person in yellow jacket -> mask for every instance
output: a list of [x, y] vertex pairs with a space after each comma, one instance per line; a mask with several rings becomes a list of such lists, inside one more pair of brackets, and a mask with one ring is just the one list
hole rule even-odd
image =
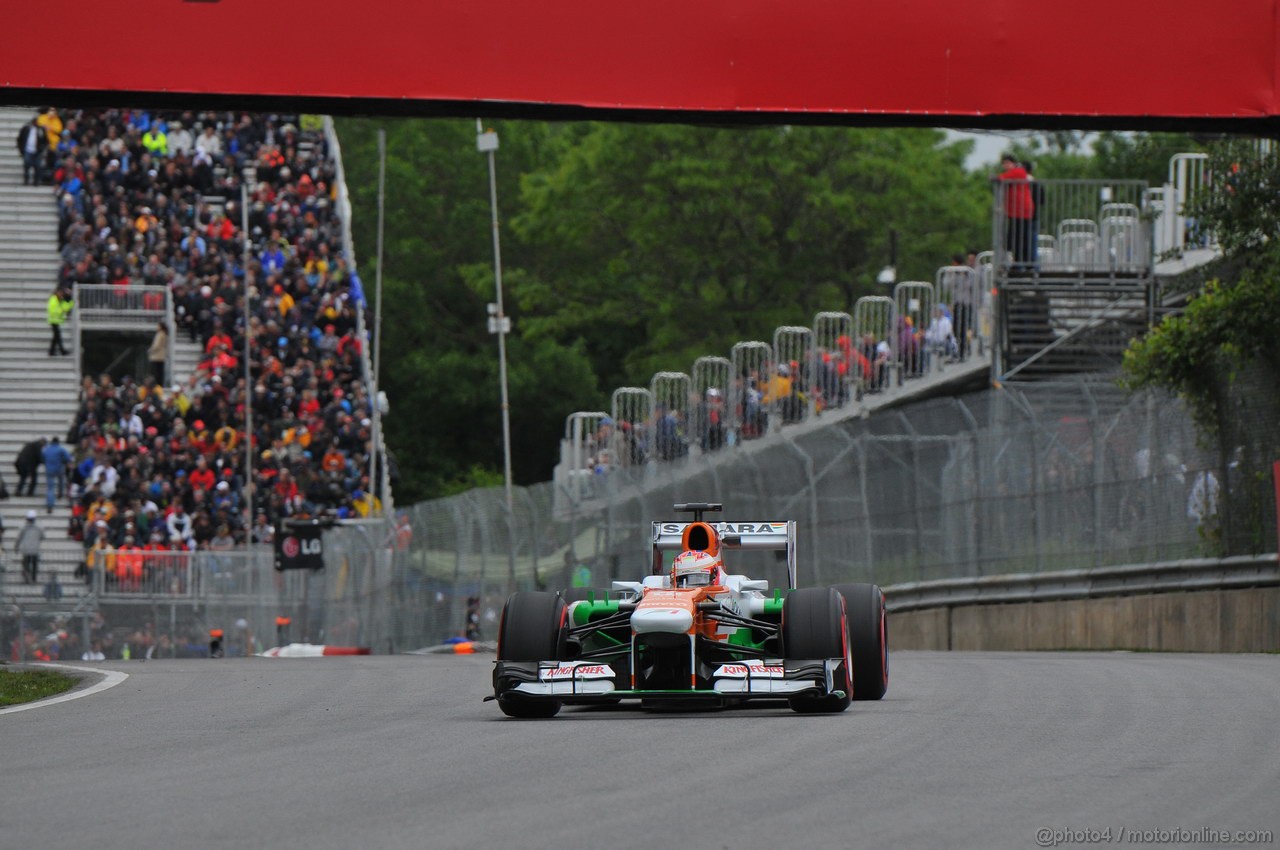
[[36, 120], [37, 125], [43, 127], [45, 131], [49, 150], [55, 150], [60, 141], [63, 128], [63, 123], [55, 108], [49, 106]]
[[353, 494], [353, 499], [352, 508], [359, 517], [364, 518], [370, 517], [371, 512], [376, 515], [382, 513], [382, 504], [380, 500], [372, 494], [366, 494], [360, 490], [356, 490]]
[[792, 389], [792, 378], [790, 364], [780, 363], [766, 382], [761, 401], [763, 405], [767, 407], [789, 396]]
[[103, 522], [98, 535], [91, 547], [86, 551], [84, 569], [84, 576], [86, 584], [92, 586], [94, 582], [95, 570], [100, 570], [102, 575], [108, 580], [114, 583], [116, 574], [116, 551], [107, 538], [106, 523]]
[[68, 354], [62, 339], [62, 326], [70, 315], [74, 305], [74, 301], [66, 290], [58, 287], [51, 295], [47, 303], [47, 317], [52, 333], [48, 354], [52, 357], [57, 353], [64, 356]]
[[158, 122], [153, 122], [142, 138], [142, 143], [145, 149], [154, 156], [163, 157], [168, 155], [168, 141], [166, 133], [162, 130]]

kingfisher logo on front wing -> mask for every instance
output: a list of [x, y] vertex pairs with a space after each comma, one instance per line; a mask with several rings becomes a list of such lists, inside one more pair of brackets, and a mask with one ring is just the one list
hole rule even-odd
[[616, 674], [608, 664], [593, 664], [576, 662], [568, 664], [564, 664], [551, 668], [545, 668], [540, 671], [540, 677], [542, 681], [558, 681], [563, 680], [613, 678]]
[[781, 665], [754, 664], [726, 664], [719, 666], [713, 677], [728, 678], [746, 678], [747, 676], [765, 678], [785, 678], [785, 668]]

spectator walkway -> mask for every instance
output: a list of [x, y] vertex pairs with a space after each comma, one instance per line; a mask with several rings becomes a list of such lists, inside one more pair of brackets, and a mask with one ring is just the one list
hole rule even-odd
[[[12, 461], [24, 443], [42, 436], [64, 435], [77, 407], [76, 377], [71, 357], [48, 357], [50, 331], [46, 317], [46, 303], [56, 283], [59, 264], [55, 199], [52, 186], [23, 187], [22, 160], [11, 140], [16, 138], [19, 128], [35, 114], [32, 109], [0, 109], [0, 135], [9, 140], [0, 150], [0, 470], [12, 495], [18, 484]], [[46, 533], [43, 566], [59, 569], [68, 597], [82, 590], [69, 580], [80, 555], [80, 544], [65, 537], [69, 513], [64, 499], [51, 515], [45, 512], [43, 468], [34, 498], [13, 496], [0, 504], [5, 526], [6, 571], [0, 581], [0, 600], [15, 596], [41, 603], [40, 589], [21, 585], [21, 563], [11, 551], [27, 510], [37, 510], [38, 522]]]

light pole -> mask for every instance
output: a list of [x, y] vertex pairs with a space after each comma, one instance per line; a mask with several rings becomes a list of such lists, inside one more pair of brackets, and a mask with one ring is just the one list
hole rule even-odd
[[[379, 169], [378, 190], [377, 255], [375, 295], [374, 344], [371, 354], [372, 383], [370, 393], [372, 419], [368, 498], [370, 519], [372, 518], [376, 492], [381, 501], [385, 511], [390, 502], [388, 495], [390, 485], [384, 450], [382, 446], [381, 409], [379, 398], [382, 331], [382, 292], [384, 244], [386, 152], [386, 130], [379, 128], [378, 135]], [[381, 478], [382, 486], [375, 491], [379, 467], [382, 473]]]
[[245, 545], [253, 550], [254, 513], [253, 442], [252, 404], [254, 400], [254, 387], [251, 368], [251, 318], [250, 239], [248, 204], [249, 197], [247, 185], [241, 181], [241, 224], [243, 243], [244, 309], [244, 343], [243, 347], [245, 394], [244, 400], [245, 448], [245, 480], [244, 484], [246, 523]]
[[501, 413], [504, 459], [504, 476], [508, 539], [509, 583], [509, 592], [515, 592], [515, 544], [508, 382], [505, 343], [505, 336], [510, 330], [510, 321], [504, 314], [498, 211], [496, 185], [496, 151], [498, 147], [498, 135], [494, 130], [485, 131], [481, 121], [477, 118], [477, 150], [488, 155], [489, 179], [494, 260], [496, 303], [489, 305], [489, 330], [498, 337], [501, 402]]

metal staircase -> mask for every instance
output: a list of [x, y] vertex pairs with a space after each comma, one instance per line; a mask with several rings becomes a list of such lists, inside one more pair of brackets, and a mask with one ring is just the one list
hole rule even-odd
[[[84, 555], [81, 544], [66, 535], [71, 512], [64, 498], [50, 514], [45, 507], [45, 474], [41, 467], [35, 496], [18, 497], [13, 461], [22, 446], [35, 438], [65, 437], [78, 407], [78, 376], [74, 356], [48, 356], [50, 334], [45, 307], [54, 288], [60, 265], [55, 194], [51, 186], [23, 186], [22, 160], [14, 145], [0, 146], [0, 468], [12, 497], [0, 505], [5, 524], [5, 570], [0, 575], [0, 603], [17, 603], [29, 612], [71, 610], [85, 591], [72, 574]], [[37, 521], [45, 534], [41, 562], [41, 581], [56, 571], [64, 587], [62, 602], [46, 603], [41, 587], [22, 584], [21, 561], [11, 550], [28, 511], [37, 511]], [[182, 337], [175, 337], [170, 371], [174, 382], [186, 382], [199, 359], [199, 347]], [[36, 112], [32, 109], [0, 109], [0, 137], [11, 141]], [[76, 352], [75, 333], [93, 331], [80, 325], [78, 319], [64, 326], [64, 343], [69, 351]], [[125, 318], [123, 327], [144, 330], [154, 326], [154, 320]]]
[[[59, 264], [55, 199], [51, 186], [22, 186], [22, 160], [11, 141], [36, 112], [28, 109], [0, 109], [0, 137], [7, 141], [0, 149], [0, 469], [12, 494], [16, 494], [17, 479], [12, 462], [23, 444], [40, 437], [64, 437], [77, 407], [76, 373], [72, 356], [48, 356], [50, 332], [46, 317], [46, 303], [56, 283]], [[45, 606], [39, 588], [21, 584], [21, 560], [12, 550], [27, 511], [36, 510], [38, 523], [45, 533], [41, 578], [56, 570], [65, 586], [62, 607], [73, 608], [83, 588], [75, 585], [72, 573], [82, 554], [80, 544], [66, 536], [69, 514], [65, 499], [50, 514], [45, 510], [44, 472], [41, 468], [35, 497], [13, 496], [0, 504], [6, 527], [5, 539], [6, 570], [0, 577], [0, 601], [18, 600], [27, 609]], [[64, 341], [69, 351], [73, 343], [64, 331]]]
[[[1145, 332], [1163, 312], [1153, 265], [1154, 250], [1147, 184], [1137, 181], [1049, 181], [1010, 181], [996, 187], [994, 230], [998, 237], [991, 265], [996, 292], [997, 356], [994, 369], [997, 382], [1054, 380], [1069, 375], [1112, 373], [1118, 369], [1129, 341]], [[1004, 212], [1018, 191], [1034, 192], [1038, 200], [1035, 220], [1009, 220]], [[1004, 238], [1012, 226], [1032, 230], [1028, 238]], [[1028, 245], [1034, 245], [1034, 257], [1021, 256]]]

